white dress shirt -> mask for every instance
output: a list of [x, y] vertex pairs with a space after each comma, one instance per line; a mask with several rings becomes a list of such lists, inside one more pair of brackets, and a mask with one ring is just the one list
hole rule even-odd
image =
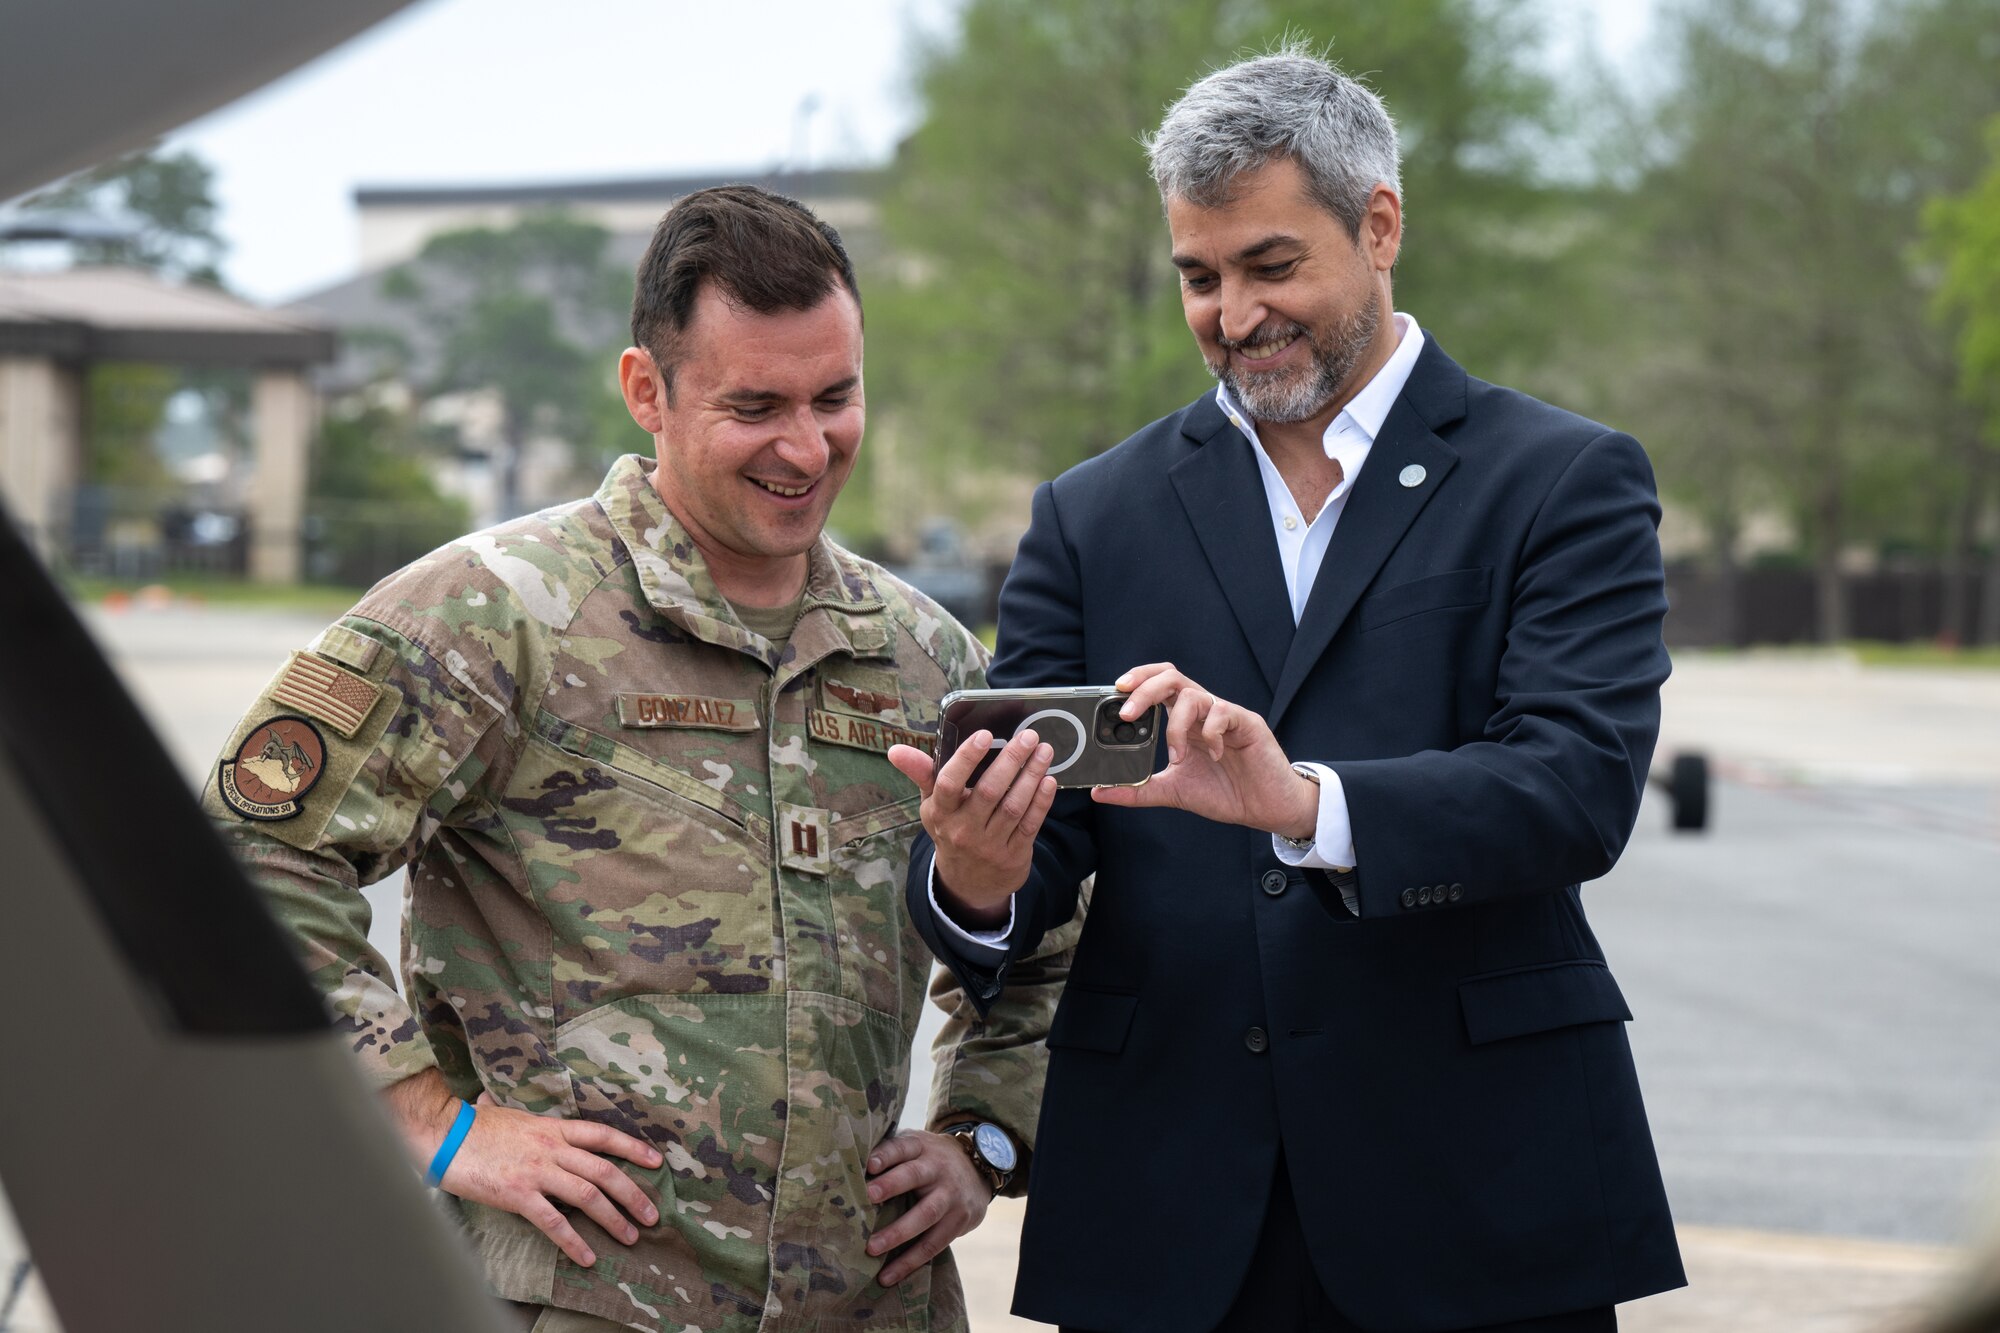
[[[1387, 416], [1405, 386], [1423, 345], [1424, 335], [1412, 316], [1399, 312], [1394, 315], [1399, 334], [1398, 346], [1384, 366], [1362, 387], [1328, 426], [1321, 443], [1327, 457], [1341, 462], [1342, 479], [1310, 521], [1305, 518], [1258, 437], [1253, 421], [1223, 385], [1216, 387], [1216, 402], [1253, 448], [1264, 484], [1295, 624], [1302, 615], [1340, 516]], [[1319, 818], [1312, 847], [1301, 852], [1274, 835], [1273, 848], [1284, 863], [1303, 868], [1348, 869], [1355, 864], [1351, 820], [1340, 779], [1332, 769], [1318, 763], [1302, 763], [1320, 778]], [[1344, 893], [1352, 910], [1357, 902], [1350, 890]]]
[[[1310, 520], [1304, 516], [1259, 438], [1253, 420], [1222, 384], [1215, 389], [1216, 403], [1251, 446], [1264, 485], [1295, 625], [1303, 613], [1338, 521], [1387, 416], [1405, 386], [1424, 344], [1424, 335], [1413, 317], [1397, 311], [1393, 317], [1399, 333], [1398, 345], [1385, 365], [1362, 387], [1328, 426], [1321, 442], [1327, 457], [1341, 463], [1342, 479]], [[1285, 864], [1304, 868], [1349, 869], [1355, 862], [1350, 814], [1338, 774], [1324, 764], [1301, 762], [1319, 778], [1319, 811], [1313, 846], [1301, 852], [1273, 834], [1273, 850]], [[1013, 927], [1013, 902], [1006, 928], [993, 931], [967, 931], [937, 905], [933, 859], [929, 896], [934, 913], [959, 939], [997, 957], [1004, 950]], [[1348, 909], [1358, 915], [1358, 898], [1350, 887], [1342, 892]]]

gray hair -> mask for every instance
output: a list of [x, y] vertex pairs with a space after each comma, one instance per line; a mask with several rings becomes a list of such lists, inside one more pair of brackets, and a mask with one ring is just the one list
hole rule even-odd
[[1239, 62], [1198, 80], [1168, 111], [1158, 131], [1144, 140], [1153, 176], [1164, 199], [1181, 199], [1209, 208], [1226, 202], [1235, 178], [1282, 156], [1296, 160], [1304, 171], [1312, 197], [1342, 221], [1351, 236], [1357, 238], [1373, 189], [1380, 183], [1401, 194], [1398, 144], [1394, 124], [1378, 96], [1296, 41], [1272, 53]]

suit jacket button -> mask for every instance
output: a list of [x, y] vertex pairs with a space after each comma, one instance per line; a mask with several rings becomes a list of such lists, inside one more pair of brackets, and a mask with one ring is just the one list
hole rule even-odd
[[1428, 905], [1432, 900], [1432, 890], [1430, 886], [1423, 886], [1417, 890], [1416, 897], [1418, 903], [1422, 905]]
[[1457, 902], [1461, 900], [1464, 894], [1464, 886], [1460, 883], [1455, 883], [1450, 886], [1448, 893], [1449, 902]]
[[1245, 1035], [1245, 1046], [1253, 1053], [1263, 1053], [1269, 1045], [1267, 1033], [1260, 1027], [1251, 1027]]
[[1274, 869], [1266, 872], [1261, 879], [1261, 888], [1265, 894], [1275, 897], [1284, 893], [1288, 884], [1287, 875], [1282, 871]]
[[1411, 908], [1417, 905], [1417, 891], [1413, 888], [1405, 888], [1399, 896], [1403, 907]]

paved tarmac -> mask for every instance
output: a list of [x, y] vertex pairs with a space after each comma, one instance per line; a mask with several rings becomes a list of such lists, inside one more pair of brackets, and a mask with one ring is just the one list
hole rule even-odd
[[[2000, 672], [1903, 671], [1788, 655], [1682, 655], [1667, 690], [1661, 753], [1700, 748], [1718, 765], [1714, 830], [1694, 837], [1668, 834], [1663, 802], [1652, 798], [1619, 870], [1586, 892], [1591, 917], [1637, 1019], [1630, 1029], [1692, 1280], [1691, 1288], [1623, 1308], [1627, 1332], [1887, 1333], [1949, 1282], [1983, 1200], [2000, 1199], [1992, 1170], [2000, 1134], [2000, 1050], [1990, 1020], [2000, 999], [2000, 707]], [[177, 607], [91, 615], [92, 623], [190, 781], [201, 780], [242, 706], [318, 624], [314, 619]], [[1006, 1314], [1021, 1205], [1000, 1200], [986, 1225], [957, 1245], [978, 1331], [1043, 1328]], [[46, 1333], [57, 1326], [32, 1280], [0, 1333]], [[375, 887], [376, 941], [393, 951], [400, 884]], [[0, 1206], [0, 1311], [19, 1245]]]

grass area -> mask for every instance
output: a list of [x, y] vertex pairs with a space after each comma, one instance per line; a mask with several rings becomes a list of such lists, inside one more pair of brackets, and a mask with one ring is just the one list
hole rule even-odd
[[78, 603], [98, 603], [127, 597], [139, 605], [160, 597], [163, 588], [170, 603], [197, 603], [228, 608], [300, 613], [330, 619], [356, 604], [364, 589], [327, 585], [271, 585], [218, 576], [176, 575], [145, 583], [96, 577], [71, 576], [62, 580], [66, 591]]
[[1862, 665], [1894, 668], [1937, 669], [2000, 670], [2000, 645], [1954, 648], [1931, 642], [1894, 643], [1873, 641], [1853, 641], [1835, 646], [1814, 644], [1768, 645], [1739, 648], [1708, 647], [1675, 651], [1717, 657], [1785, 657], [1808, 658], [1844, 657]]
[[2000, 669], [2000, 644], [1965, 648], [1946, 647], [1933, 643], [1904, 643], [1857, 642], [1849, 646], [1858, 661], [1872, 666]]

